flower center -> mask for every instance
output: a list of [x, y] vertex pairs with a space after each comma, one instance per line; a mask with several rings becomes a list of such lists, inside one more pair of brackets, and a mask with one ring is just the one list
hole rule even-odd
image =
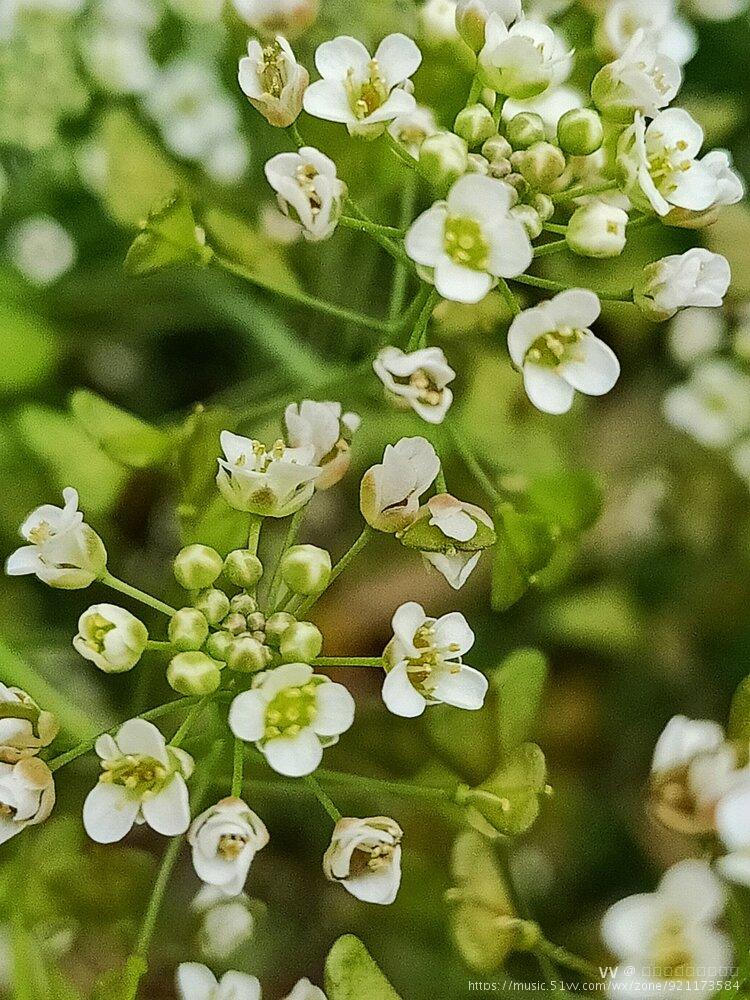
[[318, 175], [318, 171], [310, 164], [301, 164], [297, 167], [296, 174], [296, 179], [298, 184], [309, 203], [311, 208], [312, 215], [315, 216], [320, 212], [322, 205], [322, 200], [316, 188], [315, 181]]
[[460, 660], [446, 662], [446, 653], [454, 657], [460, 649], [456, 644], [449, 644], [446, 648], [435, 645], [434, 625], [426, 624], [417, 629], [412, 643], [419, 652], [418, 656], [408, 658], [407, 672], [412, 685], [423, 694], [428, 695], [435, 686], [440, 672], [447, 669], [453, 674], [459, 673], [461, 668]]
[[483, 235], [480, 223], [474, 219], [462, 217], [448, 217], [445, 224], [444, 235], [444, 247], [446, 252], [455, 263], [476, 270], [486, 270], [490, 248]]
[[397, 844], [380, 841], [373, 844], [360, 844], [353, 853], [350, 865], [350, 876], [356, 876], [371, 872], [378, 872], [390, 867]]
[[99, 780], [105, 783], [111, 783], [125, 787], [139, 797], [155, 794], [163, 788], [171, 774], [166, 766], [151, 756], [145, 755], [126, 755], [116, 759], [102, 761], [103, 772]]
[[302, 729], [309, 726], [317, 716], [317, 703], [316, 694], [317, 684], [310, 682], [304, 686], [287, 688], [278, 693], [269, 704], [266, 710], [264, 740], [281, 737], [293, 737], [298, 735]]
[[49, 540], [54, 537], [55, 532], [47, 521], [42, 521], [29, 531], [28, 540], [33, 544], [41, 544]]
[[263, 60], [259, 68], [259, 77], [265, 92], [271, 96], [279, 98], [287, 81], [286, 64], [281, 48], [277, 41], [265, 46], [263, 50]]
[[224, 860], [236, 860], [250, 841], [246, 835], [234, 833], [235, 834], [225, 834], [220, 837], [218, 845], [218, 853]]
[[535, 340], [527, 351], [524, 361], [554, 369], [564, 361], [575, 360], [577, 353], [575, 349], [583, 337], [583, 330], [565, 327], [543, 334]]
[[368, 65], [368, 77], [362, 82], [356, 82], [353, 69], [348, 70], [344, 85], [348, 96], [350, 106], [356, 118], [361, 120], [367, 117], [383, 105], [389, 96], [389, 92], [384, 78], [381, 74], [377, 60], [371, 59]]
[[692, 168], [693, 160], [683, 155], [688, 146], [684, 140], [680, 140], [673, 146], [662, 145], [647, 155], [649, 173], [657, 187], [670, 193], [677, 189], [677, 185], [674, 181], [674, 175], [688, 171]]
[[285, 450], [284, 442], [279, 439], [274, 444], [271, 449], [267, 449], [261, 441], [252, 440], [252, 455], [242, 453], [237, 456], [233, 463], [236, 468], [250, 467], [255, 472], [266, 472], [272, 462], [280, 460]]
[[102, 653], [104, 650], [104, 641], [107, 634], [115, 628], [115, 624], [98, 614], [92, 615], [87, 623], [86, 632], [86, 638], [87, 644], [97, 652]]
[[683, 921], [679, 916], [675, 915], [666, 918], [655, 934], [653, 944], [652, 959], [656, 972], [660, 978], [667, 980], [683, 980], [691, 978], [695, 974], [693, 967], [694, 962], [693, 957], [685, 940]]

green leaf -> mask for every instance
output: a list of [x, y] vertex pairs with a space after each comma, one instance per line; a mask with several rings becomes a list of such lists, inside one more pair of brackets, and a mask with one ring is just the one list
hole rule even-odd
[[0, 393], [16, 393], [38, 384], [53, 371], [60, 357], [60, 348], [54, 332], [41, 317], [24, 311], [6, 302], [0, 302]]
[[70, 398], [70, 409], [76, 420], [91, 438], [112, 458], [132, 468], [145, 468], [160, 464], [169, 453], [173, 444], [173, 436], [118, 407], [92, 391], [81, 389], [73, 392]]
[[145, 220], [140, 223], [141, 231], [130, 246], [124, 262], [125, 270], [132, 275], [144, 275], [164, 267], [182, 263], [190, 263], [200, 266], [208, 265], [214, 252], [205, 245], [205, 234], [197, 225], [190, 204], [181, 193], [175, 192], [151, 208]]
[[543, 519], [557, 532], [567, 535], [577, 535], [593, 526], [601, 513], [603, 502], [603, 491], [598, 477], [584, 470], [574, 470], [554, 473], [536, 478], [529, 488], [528, 495], [530, 502]]
[[470, 806], [469, 819], [480, 832], [517, 836], [529, 829], [537, 817], [539, 810], [539, 797], [546, 785], [546, 765], [543, 752], [537, 744], [523, 743], [507, 754], [495, 772], [477, 788], [466, 790], [464, 801]]
[[519, 512], [509, 503], [503, 503], [496, 509], [494, 518], [497, 536], [492, 576], [491, 602], [494, 610], [503, 611], [518, 601], [534, 581], [534, 576], [548, 564], [555, 550], [555, 544], [549, 527], [542, 518], [532, 513]]
[[732, 698], [727, 731], [729, 739], [744, 743], [750, 740], [750, 676], [747, 676], [738, 686]]
[[297, 278], [279, 247], [259, 231], [241, 219], [214, 208], [207, 210], [202, 219], [211, 244], [218, 252], [245, 267], [260, 278], [269, 282], [281, 293], [285, 291], [299, 291], [300, 287]]
[[516, 651], [506, 658], [493, 680], [499, 703], [499, 737], [502, 750], [507, 754], [528, 738], [530, 730], [537, 717], [548, 670], [546, 658], [540, 651], [529, 648]]
[[400, 1000], [399, 996], [380, 970], [361, 941], [353, 935], [344, 935], [335, 942], [328, 955], [325, 964], [325, 991], [329, 1000], [390, 1000]]

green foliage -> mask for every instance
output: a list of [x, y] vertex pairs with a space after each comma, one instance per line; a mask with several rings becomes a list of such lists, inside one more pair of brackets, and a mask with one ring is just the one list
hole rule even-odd
[[288, 291], [292, 292], [300, 290], [300, 285], [295, 273], [289, 265], [286, 258], [275, 243], [250, 224], [238, 217], [215, 208], [210, 208], [204, 213], [203, 222], [212, 246], [229, 259], [239, 262], [251, 272], [269, 283], [280, 292]]
[[72, 393], [70, 399], [70, 409], [77, 422], [105, 453], [115, 460], [131, 468], [145, 468], [160, 464], [167, 458], [174, 443], [174, 435], [136, 417], [90, 390], [80, 389]]
[[335, 942], [327, 957], [325, 965], [325, 991], [329, 1000], [400, 1000], [399, 996], [387, 980], [374, 961], [361, 941], [353, 935], [344, 935]]
[[164, 267], [182, 263], [204, 266], [210, 262], [213, 252], [205, 243], [203, 232], [197, 225], [190, 205], [185, 196], [178, 192], [172, 194], [152, 207], [145, 219], [140, 222], [141, 232], [136, 236], [127, 253], [124, 265], [127, 272], [133, 275], [141, 276]]
[[493, 687], [498, 696], [499, 740], [503, 752], [509, 753], [527, 739], [530, 731], [538, 716], [543, 690], [547, 677], [548, 668], [546, 659], [540, 651], [533, 649], [521, 649], [508, 656], [493, 679]]
[[20, 392], [37, 385], [50, 375], [57, 365], [60, 355], [60, 347], [53, 330], [42, 317], [25, 310], [14, 304], [0, 301], [0, 393], [9, 395]]
[[736, 689], [731, 704], [727, 732], [729, 739], [746, 744], [750, 739], [750, 676], [744, 679]]
[[526, 832], [537, 818], [539, 811], [539, 798], [546, 786], [546, 765], [544, 755], [540, 747], [533, 743], [522, 743], [507, 754], [495, 772], [478, 787], [465, 792], [465, 802], [470, 805], [469, 818], [480, 831], [488, 834], [497, 833], [508, 836], [518, 836]]

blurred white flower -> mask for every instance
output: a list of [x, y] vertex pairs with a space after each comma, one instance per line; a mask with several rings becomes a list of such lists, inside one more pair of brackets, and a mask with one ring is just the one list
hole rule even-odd
[[92, 662], [105, 673], [121, 673], [132, 669], [139, 661], [148, 643], [148, 632], [146, 626], [126, 609], [105, 603], [92, 606], [79, 617], [78, 633], [73, 640], [73, 646], [84, 658]]
[[670, 390], [664, 397], [663, 406], [665, 417], [672, 426], [687, 433], [706, 447], [726, 448], [750, 430], [750, 378], [724, 359], [713, 359], [697, 366], [687, 382]]
[[[429, 524], [437, 527], [447, 539], [465, 543], [476, 537], [479, 522], [489, 528], [493, 528], [492, 518], [478, 506], [459, 500], [447, 494], [439, 494], [428, 499], [426, 506]], [[427, 563], [440, 573], [455, 591], [461, 588], [475, 568], [482, 554], [481, 550], [472, 550], [455, 548], [448, 551], [420, 551]]]
[[290, 403], [286, 408], [284, 416], [288, 442], [292, 448], [313, 448], [311, 463], [321, 468], [320, 474], [315, 480], [315, 489], [327, 489], [339, 482], [347, 472], [351, 461], [350, 444], [361, 422], [359, 416], [352, 412], [343, 413], [340, 402], [304, 400], [300, 404]]
[[428, 0], [418, 9], [423, 33], [428, 42], [435, 44], [447, 41], [457, 40], [459, 36], [456, 24], [456, 18], [457, 0]]
[[717, 861], [717, 865], [721, 873], [730, 880], [746, 886], [750, 886], [750, 769], [745, 769], [743, 780], [736, 782], [730, 790], [722, 796], [716, 807], [715, 821], [717, 833], [728, 853]]
[[335, 163], [314, 147], [302, 147], [298, 152], [280, 153], [267, 161], [265, 167], [266, 178], [277, 194], [279, 206], [283, 213], [302, 225], [302, 234], [307, 240], [317, 242], [328, 238], [335, 232], [347, 193], [346, 184], [338, 178]]
[[407, 353], [396, 347], [390, 346], [380, 350], [373, 363], [374, 371], [383, 384], [389, 396], [411, 408], [428, 423], [442, 423], [454, 398], [448, 385], [457, 375], [448, 364], [442, 349], [435, 347], [429, 347]]
[[202, 955], [210, 960], [224, 962], [243, 944], [253, 937], [256, 921], [249, 898], [242, 892], [234, 896], [227, 896], [223, 890], [212, 885], [204, 884], [191, 903], [192, 909], [202, 917], [199, 932], [199, 948]]
[[247, 55], [239, 60], [238, 81], [241, 89], [253, 106], [274, 126], [287, 127], [297, 119], [302, 108], [302, 98], [309, 81], [309, 75], [306, 69], [297, 63], [293, 50], [284, 37], [278, 35], [274, 42], [263, 45], [256, 39], [248, 40]]
[[360, 507], [365, 520], [373, 527], [380, 531], [393, 532], [401, 530], [413, 521], [418, 513], [420, 497], [434, 481], [440, 469], [440, 461], [434, 448], [427, 440], [421, 437], [400, 439], [395, 445], [386, 446], [382, 462], [370, 468], [363, 477], [360, 490]]
[[681, 66], [688, 62], [695, 54], [698, 43], [696, 33], [689, 23], [677, 15], [672, 0], [652, 0], [647, 5], [640, 0], [615, 0], [608, 4], [597, 26], [596, 42], [605, 59], [623, 55], [636, 32], [642, 31], [644, 38], [655, 51], [667, 56]]
[[393, 138], [402, 145], [412, 156], [417, 157], [422, 144], [427, 137], [437, 134], [439, 130], [432, 110], [426, 107], [417, 105], [412, 111], [400, 115], [392, 120], [388, 127], [388, 131]]
[[527, 100], [538, 96], [549, 88], [564, 81], [570, 73], [570, 56], [554, 31], [547, 25], [533, 20], [519, 20], [509, 28], [502, 16], [492, 13], [486, 24], [485, 43], [479, 54], [479, 67], [484, 83], [500, 94], [518, 100]]
[[210, 178], [223, 185], [232, 185], [241, 181], [247, 169], [249, 161], [249, 154], [243, 138], [238, 132], [228, 132], [219, 138], [213, 148], [209, 150], [202, 160], [202, 167]]
[[126, 23], [114, 24], [104, 20], [98, 21], [94, 18], [86, 28], [81, 38], [81, 53], [89, 73], [103, 88], [114, 94], [144, 94], [151, 88], [157, 78], [158, 68], [150, 54], [147, 33], [141, 26]]
[[261, 988], [259, 980], [254, 976], [231, 970], [224, 973], [220, 980], [203, 964], [191, 963], [180, 963], [177, 969], [176, 981], [179, 1000], [261, 1000]]
[[697, 18], [709, 21], [728, 21], [738, 17], [747, 10], [748, 4], [747, 0], [688, 0], [688, 9]]
[[53, 713], [40, 710], [35, 701], [22, 689], [15, 687], [8, 687], [0, 681], [0, 706], [4, 707], [0, 719], [0, 762], [14, 763], [23, 758], [35, 755], [44, 747], [48, 746], [56, 736], [59, 728]]
[[321, 0], [232, 0], [239, 17], [252, 27], [266, 34], [276, 34], [281, 33], [288, 37], [295, 37], [312, 24], [317, 16]]
[[401, 882], [401, 841], [403, 834], [401, 827], [389, 817], [379, 816], [363, 819], [344, 817], [337, 822], [332, 835], [331, 843], [323, 858], [324, 873], [329, 880], [338, 882], [356, 898], [366, 902], [388, 905], [395, 900]]
[[30, 283], [42, 287], [52, 284], [73, 267], [77, 257], [76, 244], [68, 232], [54, 219], [45, 215], [38, 215], [29, 218], [15, 226], [8, 236], [7, 249], [13, 263], [18, 270]]
[[276, 201], [267, 201], [261, 207], [259, 213], [259, 221], [262, 232], [272, 241], [282, 246], [290, 246], [299, 241], [302, 237], [303, 228], [300, 224], [283, 213], [279, 208]]
[[668, 344], [669, 352], [673, 359], [686, 367], [714, 352], [720, 347], [725, 334], [724, 318], [719, 310], [711, 308], [691, 307], [678, 312], [670, 322], [668, 330]]
[[279, 439], [270, 450], [260, 442], [224, 430], [219, 437], [225, 457], [218, 459], [217, 485], [228, 504], [236, 509], [264, 516], [283, 517], [293, 513], [310, 500], [314, 490], [314, 482], [322, 471], [315, 463], [315, 450], [312, 444], [297, 448], [289, 448]]
[[[643, 30], [635, 32], [621, 56], [601, 69], [592, 82], [591, 92], [594, 102], [603, 115], [631, 122], [634, 110], [651, 118], [659, 114], [660, 109], [667, 107], [678, 93], [682, 80], [682, 75], [678, 63], [662, 52], [656, 51], [644, 37]], [[655, 135], [648, 141], [653, 146], [656, 139]], [[681, 146], [672, 152], [677, 155]], [[701, 147], [699, 142], [695, 152]]]
[[0, 762], [0, 845], [4, 843], [30, 825], [38, 824], [47, 819], [53, 808], [55, 800], [55, 789], [53, 777], [47, 765], [37, 757], [26, 757], [15, 763]]
[[268, 844], [269, 835], [265, 824], [241, 799], [232, 797], [223, 799], [203, 812], [193, 820], [188, 833], [188, 841], [192, 848], [193, 864], [197, 875], [207, 884], [215, 886], [228, 896], [234, 896], [240, 893], [244, 886], [250, 866], [257, 852]]
[[656, 321], [662, 321], [670, 318], [681, 309], [688, 307], [720, 307], [731, 282], [730, 266], [726, 258], [700, 247], [696, 247], [680, 255], [670, 255], [643, 268], [636, 282], [634, 300], [641, 310], [650, 318]]

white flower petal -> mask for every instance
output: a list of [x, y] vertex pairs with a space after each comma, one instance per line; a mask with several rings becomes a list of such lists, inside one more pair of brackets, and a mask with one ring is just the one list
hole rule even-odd
[[126, 721], [119, 729], [116, 736], [117, 745], [123, 754], [147, 755], [166, 765], [169, 761], [164, 736], [154, 724], [146, 720], [136, 718]]
[[216, 977], [206, 966], [198, 963], [183, 963], [178, 966], [176, 978], [180, 1000], [212, 1000], [217, 984]]
[[452, 612], [441, 617], [435, 622], [434, 631], [435, 645], [443, 649], [450, 649], [449, 658], [463, 655], [474, 645], [475, 636], [464, 616], [458, 612]]
[[449, 671], [441, 671], [433, 693], [436, 699], [454, 707], [469, 710], [477, 710], [482, 708], [488, 687], [488, 679], [479, 671], [466, 665], [462, 665], [456, 673]]
[[573, 402], [574, 390], [572, 386], [550, 368], [527, 362], [523, 368], [525, 390], [531, 402], [540, 410], [547, 413], [557, 415], [565, 413], [569, 410]]
[[409, 679], [406, 665], [405, 661], [398, 664], [387, 673], [382, 688], [382, 698], [387, 708], [395, 715], [407, 718], [413, 718], [422, 715], [427, 705], [425, 700], [414, 687]]
[[312, 728], [307, 727], [294, 737], [279, 737], [265, 742], [262, 748], [269, 765], [279, 773], [289, 777], [299, 777], [312, 773], [320, 764], [323, 754], [323, 748], [317, 735]]
[[645, 893], [630, 896], [617, 902], [605, 912], [601, 926], [601, 935], [607, 948], [620, 958], [627, 959], [634, 955], [645, 955], [649, 953], [655, 925], [659, 916], [659, 907], [654, 895]]
[[312, 724], [315, 732], [321, 736], [337, 736], [350, 728], [354, 720], [355, 702], [349, 691], [342, 684], [330, 682], [318, 685], [316, 692], [316, 699], [317, 713]]
[[391, 905], [396, 898], [401, 882], [401, 846], [395, 846], [391, 863], [379, 871], [372, 872], [359, 876], [352, 876], [341, 883], [347, 891], [361, 901], [381, 905]]
[[304, 93], [303, 102], [304, 110], [312, 116], [340, 123], [348, 123], [356, 120], [348, 101], [346, 93], [342, 85], [335, 81], [325, 79], [311, 83]]
[[601, 303], [599, 297], [592, 291], [580, 288], [572, 288], [559, 293], [548, 301], [548, 305], [558, 327], [571, 327], [584, 330], [590, 327], [598, 318], [601, 312]]
[[223, 975], [218, 988], [212, 1000], [261, 1000], [261, 986], [257, 977], [236, 971], [230, 970]]
[[190, 812], [187, 787], [184, 779], [181, 774], [175, 774], [164, 788], [155, 795], [144, 798], [141, 807], [144, 818], [150, 827], [160, 834], [167, 836], [174, 836], [186, 832], [190, 824]]
[[411, 226], [405, 236], [405, 249], [411, 259], [425, 266], [434, 267], [442, 255], [444, 248], [444, 231], [447, 208], [444, 202], [439, 202], [420, 215]]
[[482, 300], [492, 288], [493, 279], [487, 272], [470, 269], [454, 262], [447, 254], [443, 253], [436, 262], [434, 278], [436, 290], [446, 299], [467, 304], [475, 304]]
[[365, 46], [358, 40], [350, 36], [341, 36], [322, 43], [317, 49], [315, 55], [315, 64], [322, 78], [344, 82], [350, 70], [354, 70], [356, 78], [364, 78], [367, 74], [371, 57]]
[[253, 742], [261, 739], [265, 730], [265, 715], [268, 701], [259, 691], [249, 690], [238, 695], [231, 703], [228, 719], [231, 731], [237, 737], [248, 742]]
[[715, 822], [719, 836], [729, 851], [741, 850], [750, 846], [750, 781], [746, 781], [723, 796], [720, 800], [716, 809]]
[[110, 783], [98, 782], [86, 797], [83, 810], [83, 825], [90, 838], [99, 843], [112, 843], [120, 840], [130, 831], [139, 811], [140, 804], [137, 799], [129, 795], [124, 787]]
[[416, 655], [416, 650], [413, 642], [416, 631], [428, 620], [423, 607], [416, 602], [406, 602], [397, 609], [392, 618], [392, 626], [394, 634], [405, 649]]
[[658, 892], [667, 902], [669, 907], [679, 912], [688, 923], [705, 924], [714, 922], [722, 915], [726, 899], [724, 887], [707, 862], [694, 859], [689, 859], [672, 866], [661, 879]]
[[401, 33], [394, 33], [383, 39], [377, 49], [374, 56], [377, 61], [387, 88], [390, 89], [409, 78], [415, 73], [422, 61], [421, 51], [412, 39]]
[[597, 396], [602, 395], [610, 391], [618, 380], [620, 373], [620, 363], [611, 348], [592, 334], [586, 333], [577, 346], [577, 350], [583, 356], [578, 360], [565, 362], [558, 366], [557, 372], [575, 389], [586, 394]]

